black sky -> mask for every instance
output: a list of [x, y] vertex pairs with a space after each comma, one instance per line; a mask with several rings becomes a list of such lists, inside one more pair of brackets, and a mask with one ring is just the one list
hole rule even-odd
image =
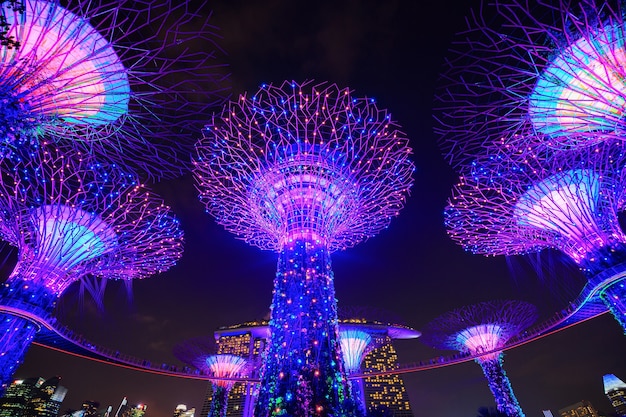
[[[411, 140], [417, 169], [414, 188], [404, 210], [385, 232], [352, 249], [332, 255], [337, 295], [340, 305], [363, 305], [393, 311], [418, 330], [437, 316], [453, 308], [495, 298], [521, 299], [537, 304], [544, 318], [563, 307], [582, 281], [574, 269], [561, 267], [562, 256], [553, 252], [535, 259], [547, 266], [544, 278], [537, 277], [523, 259], [485, 258], [468, 254], [447, 238], [442, 222], [442, 211], [455, 175], [439, 155], [432, 130], [432, 97], [444, 56], [454, 33], [464, 28], [463, 18], [474, 2], [446, 0], [345, 0], [312, 2], [280, 0], [255, 1], [221, 0], [205, 5], [206, 11], [213, 10], [213, 23], [221, 28], [222, 42], [232, 72], [233, 94], [256, 90], [260, 83], [315, 79], [353, 88], [356, 96], [376, 97], [379, 107], [388, 108]], [[94, 343], [157, 362], [177, 363], [170, 351], [180, 341], [213, 332], [217, 327], [263, 317], [268, 313], [277, 255], [249, 246], [226, 232], [207, 215], [199, 201], [190, 176], [155, 186], [180, 218], [186, 234], [186, 251], [178, 266], [165, 274], [134, 283], [133, 300], [128, 302], [123, 286], [113, 282], [107, 289], [104, 314], [95, 311], [92, 303], [74, 288], [61, 300], [58, 317]], [[505, 366], [526, 416], [540, 416], [542, 408], [556, 410], [586, 398], [601, 410], [611, 411], [602, 389], [602, 374], [611, 372], [626, 380], [626, 340], [612, 317], [607, 315], [506, 353]], [[85, 398], [116, 405], [124, 395], [132, 402], [147, 402], [149, 417], [170, 417], [178, 402], [200, 408], [207, 383], [144, 374], [79, 359], [33, 346], [15, 377], [62, 375], [62, 383], [70, 389], [63, 406], [77, 408]], [[474, 417], [478, 407], [495, 405], [478, 365], [472, 362], [447, 368], [405, 375], [415, 417]], [[400, 362], [409, 362], [445, 354], [413, 341], [398, 342]]]

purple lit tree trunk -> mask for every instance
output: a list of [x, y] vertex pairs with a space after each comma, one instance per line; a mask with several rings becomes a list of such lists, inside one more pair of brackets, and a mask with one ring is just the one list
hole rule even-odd
[[[346, 416], [355, 414], [349, 403], [349, 387], [342, 364], [338, 338], [338, 322], [333, 277], [330, 258], [327, 248], [302, 240], [287, 245], [279, 255], [278, 270], [275, 280], [270, 324], [271, 336], [262, 379], [261, 389], [255, 412], [256, 417], [278, 415], [301, 416], [319, 415], [324, 416], [337, 415]], [[312, 398], [300, 398], [304, 393]]]
[[524, 417], [524, 414], [515, 396], [511, 385], [502, 365], [502, 353], [496, 359], [484, 360], [485, 361], [477, 360], [478, 364], [479, 363], [488, 382], [489, 387], [495, 399], [498, 410], [510, 417]]

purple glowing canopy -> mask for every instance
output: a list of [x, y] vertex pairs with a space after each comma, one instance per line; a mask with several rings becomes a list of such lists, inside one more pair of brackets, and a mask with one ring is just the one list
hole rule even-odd
[[0, 136], [9, 141], [46, 137], [60, 146], [74, 147], [99, 156], [101, 160], [113, 160], [154, 178], [175, 176], [189, 169], [189, 156], [202, 125], [197, 115], [209, 113], [215, 105], [221, 105], [228, 95], [224, 80], [223, 67], [216, 59], [221, 53], [215, 43], [217, 29], [208, 24], [208, 15], [201, 4], [163, 0], [150, 0], [145, 2], [101, 0], [77, 0], [64, 7], [54, 0], [24, 0], [24, 11], [4, 9], [8, 27], [6, 38], [16, 39], [16, 47], [0, 47], [0, 94], [3, 104], [0, 120]]
[[459, 308], [444, 314], [430, 322], [423, 330], [422, 342], [439, 349], [452, 349], [473, 354], [492, 352], [494, 353], [479, 357], [477, 361], [493, 360], [501, 353], [500, 349], [504, 347], [510, 338], [517, 335], [530, 326], [537, 318], [537, 308], [531, 304], [522, 301], [512, 300], [493, 300]]
[[626, 54], [624, 42], [626, 26], [620, 1], [596, 2], [592, 0], [572, 1], [565, 0], [553, 1], [541, 0], [530, 3], [517, 0], [499, 0], [472, 13], [467, 29], [460, 33], [450, 52], [437, 96], [437, 132], [441, 135], [440, 144], [447, 159], [456, 167], [468, 163], [482, 147], [514, 135], [537, 136], [556, 149], [593, 144], [610, 136], [620, 139], [624, 137], [624, 112], [626, 108], [626, 88], [623, 64]]
[[507, 146], [476, 159], [467, 175], [462, 175], [452, 194], [445, 212], [445, 223], [451, 237], [469, 251], [487, 255], [505, 255], [535, 252], [548, 247], [560, 250], [582, 266], [591, 269], [610, 253], [626, 244], [626, 238], [619, 225], [617, 214], [624, 206], [626, 180], [624, 170], [619, 168], [626, 164], [626, 156], [620, 141], [606, 140], [593, 146], [554, 153], [545, 143], [528, 147], [528, 141], [520, 140], [520, 144]]
[[197, 144], [198, 157], [195, 169], [199, 191], [208, 211], [226, 228], [247, 242], [265, 249], [280, 250], [287, 242], [302, 239], [328, 247], [331, 251], [350, 247], [384, 229], [402, 207], [411, 184], [414, 167], [409, 157], [411, 151], [407, 139], [386, 111], [378, 109], [373, 99], [352, 97], [350, 90], [327, 84], [284, 82], [281, 86], [265, 85], [254, 96], [241, 95], [238, 100], [230, 103], [204, 130], [204, 139]]
[[0, 236], [18, 249], [18, 263], [7, 283], [15, 279], [30, 283], [31, 287], [44, 287], [57, 297], [73, 282], [89, 274], [103, 278], [128, 280], [147, 277], [155, 273], [165, 271], [175, 264], [182, 254], [182, 233], [178, 221], [160, 199], [146, 189], [130, 174], [125, 173], [114, 164], [100, 163], [87, 156], [76, 153], [62, 152], [53, 146], [45, 145], [27, 150], [22, 147], [2, 146], [2, 182], [0, 186]]

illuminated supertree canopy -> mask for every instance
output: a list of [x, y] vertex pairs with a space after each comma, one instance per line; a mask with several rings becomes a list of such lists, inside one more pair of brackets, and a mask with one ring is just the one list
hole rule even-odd
[[0, 134], [5, 141], [46, 139], [57, 142], [57, 146], [74, 146], [100, 156], [99, 160], [110, 160], [127, 165], [156, 178], [178, 175], [185, 170], [196, 139], [195, 134], [202, 128], [197, 115], [207, 113], [213, 106], [222, 104], [227, 95], [221, 66], [217, 62], [216, 29], [187, 2], [175, 2], [167, 0], [150, 0], [145, 2], [100, 0], [75, 0], [65, 9], [58, 1], [38, 0], [22, 0], [23, 8], [3, 7], [6, 32], [4, 37], [15, 42], [14, 47], [0, 47]]
[[[451, 237], [470, 252], [487, 255], [509, 255], [536, 252], [549, 247], [560, 250], [578, 264], [589, 280], [610, 268], [617, 267], [626, 261], [626, 236], [621, 229], [617, 214], [623, 209], [626, 183], [623, 167], [626, 159], [621, 142], [607, 139], [593, 146], [554, 153], [545, 146], [533, 146], [519, 150], [509, 147], [506, 152], [494, 152], [476, 160], [469, 174], [462, 176], [452, 195], [445, 213], [445, 222]], [[624, 289], [623, 280], [618, 280], [603, 289], [600, 296], [621, 324], [625, 326]]]
[[384, 229], [402, 207], [411, 184], [414, 167], [409, 157], [408, 141], [386, 111], [378, 109], [373, 99], [352, 97], [350, 90], [327, 84], [284, 82], [281, 86], [265, 85], [252, 97], [244, 95], [232, 102], [206, 127], [204, 139], [199, 142], [195, 171], [201, 200], [205, 202], [207, 209], [225, 228], [251, 244], [279, 252], [278, 270], [275, 280], [270, 324], [271, 336], [256, 412], [256, 416], [277, 415], [305, 416], [314, 415], [353, 415], [355, 408], [346, 378], [338, 340], [336, 303], [330, 252], [352, 246]]
[[236, 355], [228, 354], [215, 354], [216, 349], [215, 342], [212, 337], [200, 337], [183, 342], [174, 348], [174, 354], [182, 361], [199, 369], [204, 371], [209, 375], [213, 388], [209, 417], [225, 417], [227, 414], [229, 393], [235, 383], [234, 378], [241, 378], [249, 376], [253, 369], [252, 364], [246, 359]]
[[[175, 264], [182, 254], [182, 233], [178, 221], [160, 199], [150, 193], [133, 176], [122, 171], [114, 164], [102, 164], [78, 153], [62, 152], [52, 146], [45, 145], [33, 150], [22, 147], [3, 146], [2, 179], [0, 186], [0, 237], [18, 249], [18, 261], [13, 271], [0, 290], [0, 302], [4, 305], [35, 316], [46, 318], [52, 311], [59, 296], [74, 282], [88, 276], [110, 279], [127, 280], [143, 278], [168, 269]], [[29, 346], [23, 340], [31, 340], [37, 330], [34, 325], [24, 318], [3, 315], [0, 332], [3, 336], [0, 360], [1, 384], [6, 384]]]
[[[360, 370], [361, 364], [365, 355], [370, 352], [374, 345], [372, 336], [366, 331], [357, 327], [342, 326], [339, 332], [339, 339], [343, 356], [343, 359], [346, 372], [349, 375], [356, 373]], [[365, 402], [363, 396], [364, 394], [362, 385], [363, 381], [362, 378], [351, 379], [352, 394], [364, 414], [365, 412]]]
[[503, 360], [502, 349], [510, 338], [519, 334], [531, 325], [537, 319], [537, 312], [534, 306], [525, 302], [512, 300], [498, 300], [471, 305], [454, 310], [435, 319], [424, 328], [422, 339], [426, 344], [439, 349], [453, 349], [473, 355], [485, 354], [476, 358], [476, 362], [481, 366], [497, 405], [498, 410], [509, 416], [522, 417], [524, 414], [514, 394], [508, 378], [502, 366]]
[[498, 0], [492, 5], [485, 4], [468, 18], [468, 28], [459, 35], [450, 52], [437, 97], [439, 104], [437, 132], [441, 134], [441, 145], [448, 160], [455, 166], [467, 163], [482, 146], [515, 134], [538, 136], [557, 149], [565, 149], [574, 145], [585, 146], [612, 136], [623, 140], [625, 129], [626, 90], [624, 66], [626, 26], [621, 1], [596, 2], [592, 0], [571, 1], [567, 0], [526, 2], [515, 0]]

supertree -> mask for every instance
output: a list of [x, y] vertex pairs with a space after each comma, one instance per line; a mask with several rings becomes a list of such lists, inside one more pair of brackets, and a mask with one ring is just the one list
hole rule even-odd
[[0, 385], [4, 386], [23, 359], [25, 353], [38, 329], [37, 325], [28, 318], [49, 319], [58, 298], [73, 282], [92, 276], [108, 279], [128, 280], [142, 278], [167, 270], [176, 263], [182, 253], [182, 234], [178, 221], [161, 201], [136, 181], [134, 176], [126, 173], [113, 164], [96, 163], [90, 157], [76, 153], [72, 154], [45, 144], [35, 149], [2, 146], [2, 156], [0, 194], [0, 237], [18, 249], [18, 259], [15, 268], [0, 289], [0, 304], [16, 313], [0, 315]]
[[534, 306], [525, 302], [512, 300], [499, 300], [480, 303], [460, 308], [447, 313], [430, 322], [424, 329], [422, 339], [425, 343], [439, 349], [453, 349], [473, 355], [478, 355], [475, 360], [481, 366], [497, 405], [498, 410], [511, 417], [522, 417], [524, 414], [514, 394], [509, 380], [503, 368], [503, 356], [502, 349], [510, 338], [519, 334], [531, 325], [537, 319], [537, 312]]
[[413, 166], [407, 141], [387, 112], [378, 109], [373, 99], [354, 99], [349, 90], [323, 84], [284, 82], [281, 86], [265, 85], [252, 97], [243, 96], [227, 105], [205, 130], [205, 138], [199, 142], [195, 172], [201, 197], [210, 213], [226, 228], [248, 243], [280, 253], [275, 279], [270, 322], [271, 335], [255, 415], [260, 416], [275, 415], [308, 416], [353, 415], [355, 407], [349, 392], [338, 340], [336, 299], [330, 257], [331, 252], [352, 246], [385, 228], [402, 207], [412, 182]]
[[468, 163], [483, 146], [514, 135], [536, 136], [556, 149], [567, 149], [572, 146], [585, 146], [612, 136], [623, 140], [626, 129], [623, 116], [626, 108], [626, 74], [623, 64], [626, 59], [626, 24], [621, 1], [568, 0], [546, 1], [497, 0], [492, 4], [481, 3], [481, 8], [468, 16], [468, 28], [459, 34], [449, 54], [437, 96], [440, 143], [448, 160], [456, 167]]
[[213, 385], [213, 393], [211, 407], [209, 414], [210, 417], [226, 417], [228, 396], [234, 384], [233, 378], [237, 378], [245, 375], [247, 362], [245, 359], [235, 355], [225, 354], [215, 354], [206, 358], [206, 365], [212, 378], [211, 381]]
[[[339, 331], [339, 339], [343, 356], [344, 367], [348, 376], [359, 373], [363, 359], [374, 346], [373, 339], [371, 335], [366, 331], [357, 327], [350, 327], [342, 326]], [[365, 403], [362, 378], [352, 378], [351, 383], [352, 394], [363, 415], [365, 413]]]
[[[626, 180], [624, 166], [626, 159], [622, 141], [607, 139], [592, 146], [554, 153], [545, 145], [529, 145], [519, 138], [502, 147], [507, 151], [493, 152], [476, 159], [467, 175], [462, 175], [445, 212], [445, 222], [451, 237], [470, 252], [487, 255], [509, 255], [536, 252], [548, 248], [560, 250], [575, 262], [585, 274], [589, 285], [599, 288], [599, 296], [626, 331], [626, 293], [623, 276], [626, 269], [626, 236], [620, 227], [617, 213], [624, 208]], [[611, 272], [610, 277], [605, 276], [605, 271]]]
[[0, 29], [9, 46], [0, 47], [0, 135], [5, 142], [38, 142], [43, 139], [99, 156], [100, 160], [115, 161], [153, 179], [179, 175], [190, 168], [189, 157], [202, 126], [197, 115], [207, 113], [214, 105], [222, 105], [227, 96], [222, 65], [216, 61], [221, 49], [215, 44], [217, 29], [209, 24], [207, 14], [198, 3], [164, 0], [149, 0], [141, 2], [129, 0], [74, 0], [65, 8], [55, 0], [3, 1]]
[[211, 406], [208, 417], [226, 417], [228, 409], [228, 396], [236, 381], [234, 379], [250, 376], [253, 371], [254, 364], [250, 360], [237, 355], [225, 353], [214, 353], [220, 349], [216, 346], [215, 340], [211, 337], [200, 337], [188, 340], [178, 345], [174, 349], [174, 355], [182, 361], [196, 368], [205, 372], [209, 375], [213, 391], [211, 399]]

